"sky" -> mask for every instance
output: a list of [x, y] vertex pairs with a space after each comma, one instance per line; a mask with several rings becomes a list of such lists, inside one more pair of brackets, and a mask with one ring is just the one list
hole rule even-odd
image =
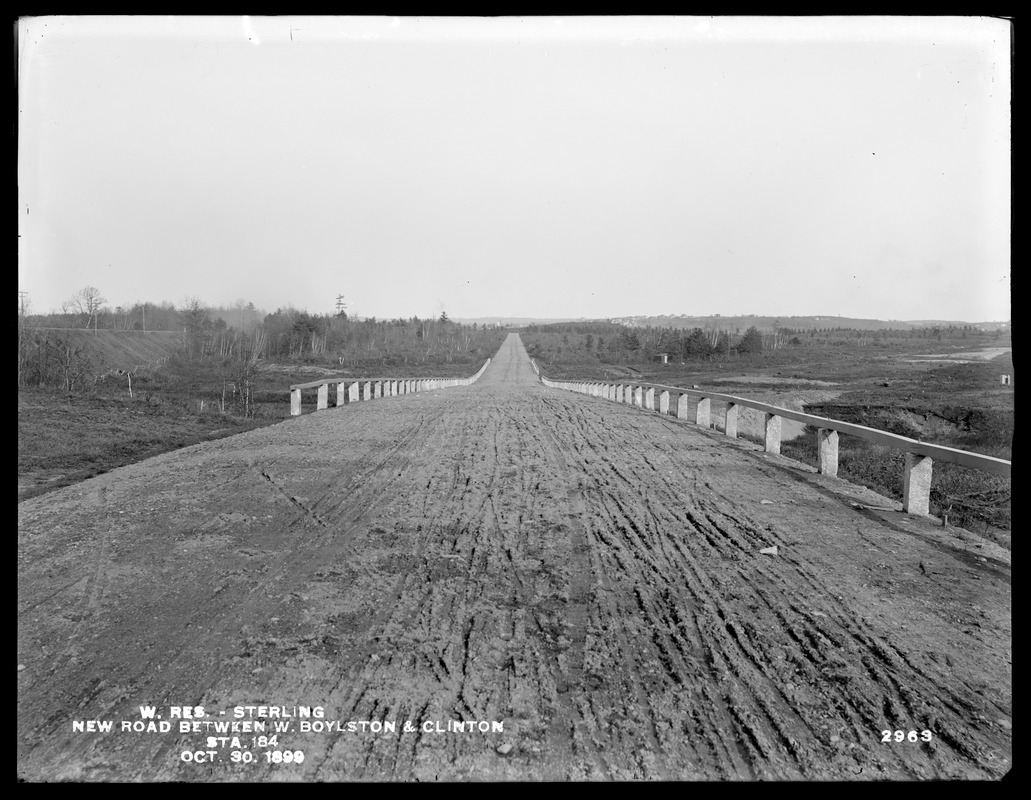
[[140, 301], [229, 305], [241, 298], [269, 311], [290, 306], [327, 314], [343, 294], [349, 313], [364, 317], [603, 317], [670, 314], [834, 315], [886, 319], [1006, 320], [1010, 318], [1011, 146], [1011, 25], [1004, 19], [981, 17], [563, 17], [532, 18], [71, 16], [21, 18], [18, 27], [19, 286], [34, 313], [58, 310], [79, 288], [95, 285], [112, 307]]

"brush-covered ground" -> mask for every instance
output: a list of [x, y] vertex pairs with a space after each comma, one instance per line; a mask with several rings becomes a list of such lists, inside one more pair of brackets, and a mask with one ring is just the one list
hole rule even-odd
[[[237, 383], [221, 372], [216, 361], [173, 359], [156, 368], [138, 368], [134, 373], [130, 395], [129, 377], [112, 373], [99, 381], [90, 393], [23, 387], [18, 394], [18, 497], [23, 500], [165, 452], [281, 422], [290, 417], [290, 385], [332, 376], [360, 378], [463, 377], [474, 374], [483, 361], [399, 368], [375, 364], [342, 368], [329, 364], [261, 364], [252, 377], [249, 397], [242, 396]], [[315, 408], [315, 389], [304, 393], [305, 414]]]

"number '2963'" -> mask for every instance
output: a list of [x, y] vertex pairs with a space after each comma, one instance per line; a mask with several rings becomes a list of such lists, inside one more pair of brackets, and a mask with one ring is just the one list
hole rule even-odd
[[932, 731], [927, 730], [919, 731], [914, 730], [906, 731], [898, 730], [894, 731], [888, 730], [883, 730], [881, 741], [886, 743], [895, 742], [901, 743], [906, 742], [914, 743], [921, 742], [930, 742], [933, 737]]

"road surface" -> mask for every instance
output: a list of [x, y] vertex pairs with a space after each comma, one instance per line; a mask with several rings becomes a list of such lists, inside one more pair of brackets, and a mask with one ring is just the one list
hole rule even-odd
[[658, 414], [539, 385], [518, 336], [511, 334], [478, 384], [313, 412], [274, 426], [176, 451], [19, 504], [17, 773], [25, 780], [130, 781], [737, 780], [996, 779], [1008, 772], [1011, 756], [1010, 568], [1008, 554], [970, 534], [895, 512], [855, 509], [851, 504], [886, 505], [885, 499], [757, 448]]

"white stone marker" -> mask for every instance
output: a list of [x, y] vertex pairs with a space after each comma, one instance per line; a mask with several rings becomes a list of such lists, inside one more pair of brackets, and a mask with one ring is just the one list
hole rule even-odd
[[909, 514], [928, 515], [933, 462], [931, 458], [910, 453], [906, 453], [904, 471], [904, 493], [903, 510]]
[[774, 414], [767, 413], [765, 416], [765, 450], [770, 453], [779, 454], [781, 441], [781, 417]]
[[819, 472], [833, 477], [837, 475], [838, 465], [838, 432], [830, 429], [818, 429], [819, 455]]

